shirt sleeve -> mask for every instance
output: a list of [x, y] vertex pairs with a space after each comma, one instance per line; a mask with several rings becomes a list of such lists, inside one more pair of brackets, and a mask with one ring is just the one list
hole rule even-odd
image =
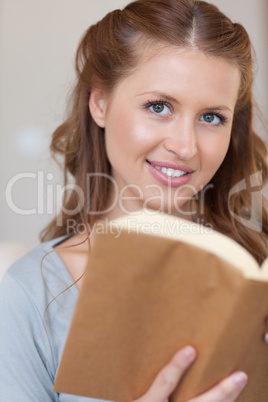
[[8, 274], [6, 274], [0, 285], [0, 401], [17, 402], [38, 402], [36, 401], [54, 402], [59, 401], [58, 394], [52, 391], [54, 380], [53, 371], [50, 366], [53, 361], [53, 355], [49, 340], [43, 320], [34, 302], [23, 286]]

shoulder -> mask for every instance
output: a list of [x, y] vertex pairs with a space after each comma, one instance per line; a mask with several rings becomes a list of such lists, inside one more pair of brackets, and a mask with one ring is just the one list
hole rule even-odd
[[54, 250], [54, 246], [63, 239], [59, 238], [39, 245], [17, 261], [8, 269], [0, 285], [0, 319], [1, 323], [0, 334], [0, 356], [4, 345], [12, 344], [14, 349], [26, 349], [31, 350], [34, 356], [37, 352], [43, 356], [49, 367], [49, 372], [54, 376], [60, 357], [78, 295], [78, 289], [73, 285], [73, 281], [60, 257]]
[[75, 289], [70, 288], [68, 293], [64, 293], [64, 300], [52, 302], [46, 313], [46, 308], [58, 293], [65, 290], [72, 282], [62, 261], [53, 251], [53, 247], [60, 239], [40, 244], [12, 265], [7, 271], [0, 285], [0, 380], [0, 400], [14, 400], [26, 401], [47, 400], [54, 401], [58, 400], [57, 394], [52, 391], [55, 375], [63, 348], [76, 300]]
[[54, 265], [56, 269], [61, 263], [60, 258], [57, 258], [57, 256], [54, 252], [54, 248], [57, 244], [62, 242], [64, 240], [64, 236], [47, 242], [41, 243], [28, 252], [23, 256], [11, 265], [4, 276], [4, 281], [6, 277], [10, 277], [17, 281], [21, 282], [23, 284], [29, 284], [35, 279], [40, 278], [40, 271], [41, 265], [45, 266], [46, 270]]
[[73, 280], [76, 281], [81, 278], [77, 283], [78, 288], [80, 288], [83, 282], [82, 278], [88, 264], [88, 260], [90, 251], [90, 245], [89, 238], [87, 234], [78, 234], [68, 239], [62, 244], [55, 246], [57, 253], [68, 270]]
[[[66, 267], [54, 248], [56, 245], [66, 238], [62, 237], [46, 242], [42, 243], [33, 249], [10, 266], [0, 284], [1, 295], [5, 294], [5, 299], [11, 298], [15, 294], [25, 298], [29, 298], [39, 311], [43, 312], [52, 299], [72, 284], [72, 280]], [[76, 288], [71, 291], [76, 293]]]

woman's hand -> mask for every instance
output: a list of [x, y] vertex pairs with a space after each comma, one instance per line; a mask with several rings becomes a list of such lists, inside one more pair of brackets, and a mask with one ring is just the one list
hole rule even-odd
[[[133, 402], [168, 402], [168, 399], [179, 383], [180, 380], [186, 370], [196, 358], [197, 352], [193, 347], [189, 346], [177, 352], [171, 360], [158, 374], [150, 389], [140, 398]], [[243, 372], [235, 372], [207, 392], [192, 399], [187, 402], [234, 402], [247, 383], [247, 375]]]

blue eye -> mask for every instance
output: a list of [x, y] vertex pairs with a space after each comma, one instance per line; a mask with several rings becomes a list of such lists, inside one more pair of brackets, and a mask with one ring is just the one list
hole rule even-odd
[[151, 111], [156, 114], [162, 115], [170, 115], [172, 114], [171, 109], [168, 103], [164, 101], [158, 101], [152, 102], [148, 101], [148, 103], [144, 106], [147, 108]]
[[227, 119], [227, 118], [217, 113], [207, 113], [202, 116], [201, 116], [200, 120], [212, 125], [218, 125], [226, 123]]
[[169, 108], [165, 105], [161, 104], [155, 104], [150, 107], [150, 109], [154, 112], [160, 114], [169, 114], [170, 112]]

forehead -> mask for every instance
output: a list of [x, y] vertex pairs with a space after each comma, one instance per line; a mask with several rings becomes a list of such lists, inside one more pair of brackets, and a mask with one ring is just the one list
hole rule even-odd
[[185, 49], [168, 48], [161, 50], [157, 53], [152, 54], [141, 59], [133, 73], [121, 81], [115, 92], [127, 95], [134, 96], [140, 93], [155, 91], [164, 92], [176, 97], [187, 96], [193, 98], [201, 99], [212, 98], [210, 102], [225, 101], [236, 101], [240, 85], [240, 72], [238, 68], [222, 58], [214, 56], [208, 56], [200, 52], [195, 52]]

